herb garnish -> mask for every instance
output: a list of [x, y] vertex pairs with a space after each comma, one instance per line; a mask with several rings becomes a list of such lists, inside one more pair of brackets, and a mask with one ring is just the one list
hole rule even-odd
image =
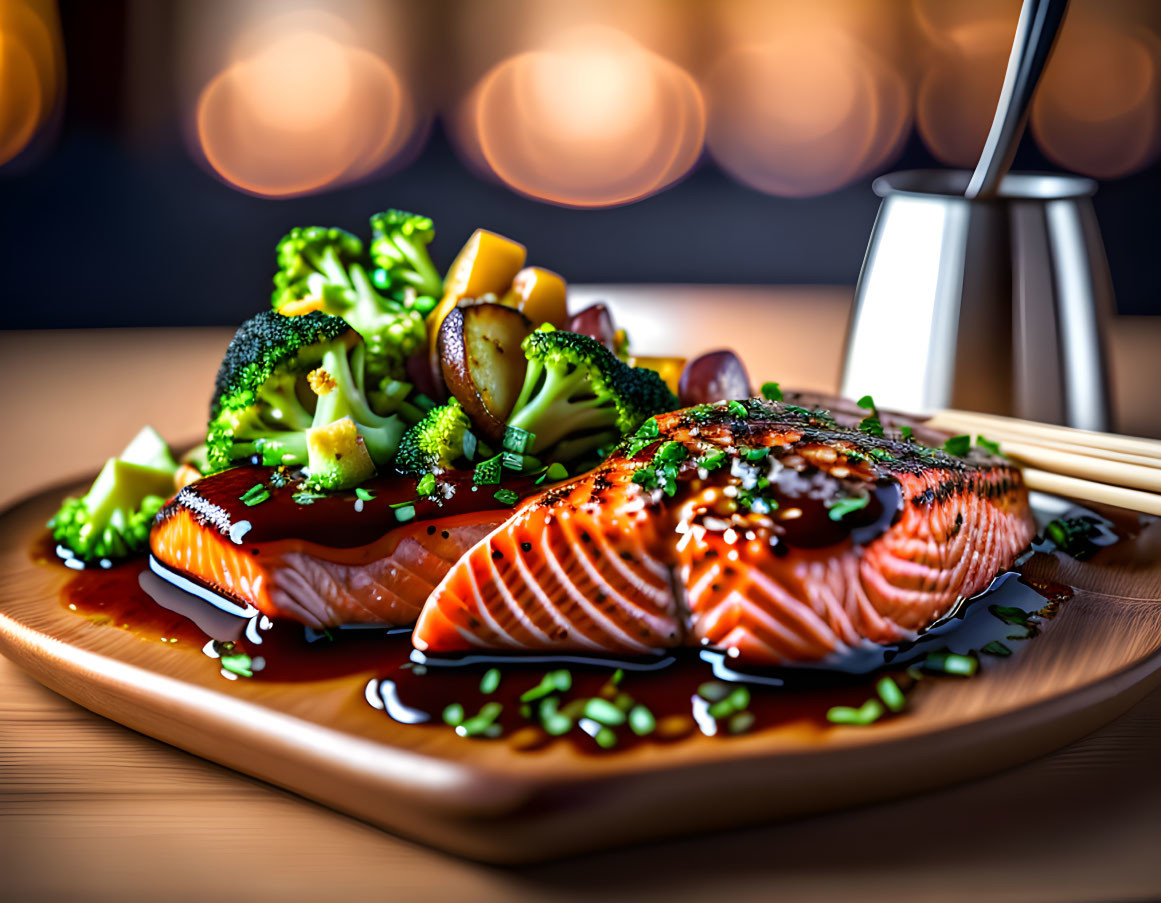
[[474, 485], [494, 485], [500, 483], [501, 477], [503, 454], [499, 454], [478, 463], [474, 469], [473, 481]]
[[958, 457], [966, 457], [970, 451], [971, 445], [971, 435], [963, 434], [948, 438], [943, 445], [943, 450], [949, 454]]
[[363, 487], [357, 487], [355, 490], [356, 498], [364, 502], [368, 502], [373, 500], [377, 497], [374, 492]]
[[484, 695], [490, 695], [498, 689], [501, 681], [501, 671], [497, 668], [493, 667], [486, 672], [480, 682], [479, 689], [480, 693]]
[[252, 507], [267, 501], [271, 496], [269, 491], [263, 483], [258, 483], [239, 496], [239, 500], [248, 507]]
[[778, 382], [767, 382], [761, 385], [761, 393], [767, 400], [777, 402], [784, 400], [783, 393]]
[[976, 445], [991, 454], [1003, 457], [1006, 457], [1000, 448], [999, 443], [987, 439], [981, 435], [977, 435], [976, 440]]
[[436, 489], [436, 481], [435, 476], [431, 473], [425, 473], [418, 482], [416, 488], [417, 495], [422, 496], [429, 496], [435, 493]]
[[884, 437], [884, 432], [874, 400], [871, 395], [865, 395], [856, 402], [857, 406], [871, 412], [861, 420], [858, 426], [859, 430], [873, 436]]
[[514, 505], [519, 500], [519, 496], [515, 491], [508, 489], [500, 489], [494, 493], [494, 498], [502, 504], [510, 506]]
[[828, 505], [828, 518], [833, 521], [839, 521], [846, 515], [865, 508], [869, 504], [870, 498], [869, 494], [850, 496], [838, 499]]

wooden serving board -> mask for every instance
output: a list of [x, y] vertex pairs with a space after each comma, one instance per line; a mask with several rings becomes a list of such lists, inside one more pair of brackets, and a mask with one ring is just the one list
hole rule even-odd
[[32, 549], [62, 495], [82, 485], [52, 488], [0, 514], [0, 546], [7, 577], [0, 592], [0, 650], [47, 686], [93, 711], [185, 750], [273, 783], [397, 833], [468, 857], [503, 863], [535, 861], [618, 844], [835, 809], [907, 794], [995, 771], [1059, 747], [1111, 720], [1161, 681], [1161, 521], [1151, 521], [1137, 538], [1105, 550], [1089, 563], [1054, 557], [1034, 576], [1075, 586], [1075, 594], [1016, 657], [994, 660], [972, 680], [923, 682], [910, 694], [908, 713], [869, 727], [834, 727], [803, 719], [732, 738], [693, 736], [668, 745], [645, 744], [604, 755], [585, 755], [564, 741], [533, 751], [516, 750], [507, 740], [464, 740], [445, 728], [400, 725], [367, 704], [364, 695], [369, 673], [306, 683], [225, 681], [196, 644], [150, 642], [117, 625], [97, 623], [66, 609], [59, 594], [73, 572], [33, 561]]

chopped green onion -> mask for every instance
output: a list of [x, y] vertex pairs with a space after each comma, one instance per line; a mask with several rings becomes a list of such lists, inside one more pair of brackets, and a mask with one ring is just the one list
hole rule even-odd
[[746, 460], [753, 462], [763, 460], [769, 453], [769, 448], [753, 448], [746, 451]]
[[991, 641], [983, 646], [980, 651], [982, 653], [999, 657], [1009, 657], [1013, 652], [1003, 643], [999, 641]]
[[872, 457], [884, 461], [890, 461], [894, 460], [894, 456], [886, 450], [881, 448], [872, 448], [869, 452]]
[[[456, 733], [462, 737], [478, 736], [487, 732], [502, 712], [502, 704], [493, 701], [485, 704], [478, 714], [464, 721], [456, 727]], [[488, 736], [496, 736], [495, 731]]]
[[550, 672], [544, 676], [539, 684], [524, 692], [520, 697], [520, 702], [528, 702], [536, 700], [556, 692], [567, 692], [571, 687], [571, 674], [567, 669]]
[[510, 506], [515, 504], [519, 499], [518, 494], [514, 491], [507, 489], [500, 489], [494, 494], [494, 498], [502, 504]]
[[414, 504], [409, 503], [405, 503], [397, 506], [393, 506], [395, 517], [398, 522], [406, 522], [414, 519], [416, 513]]
[[768, 401], [783, 401], [784, 396], [778, 382], [767, 382], [761, 385], [761, 393]]
[[541, 724], [542, 728], [551, 736], [561, 736], [567, 733], [572, 728], [573, 720], [566, 715], [557, 712], [553, 712], [546, 716], [542, 717]]
[[368, 502], [375, 499], [375, 493], [362, 487], [357, 487], [355, 490], [356, 497], [361, 501]]
[[828, 721], [836, 724], [860, 726], [865, 726], [875, 723], [884, 713], [884, 706], [878, 699], [870, 698], [858, 708], [843, 706], [837, 706], [829, 709], [826, 716]]
[[609, 727], [602, 727], [595, 735], [593, 739], [602, 749], [610, 749], [616, 746], [617, 742], [617, 736]]
[[270, 493], [262, 483], [257, 483], [241, 495], [239, 498], [247, 507], [252, 507], [262, 503], [270, 498]]
[[430, 473], [426, 473], [418, 482], [416, 487], [416, 491], [419, 496], [428, 496], [434, 493], [436, 488], [436, 480], [434, 475]]
[[517, 427], [507, 426], [503, 435], [502, 448], [507, 451], [522, 454], [528, 451], [535, 439], [535, 434]]
[[614, 671], [614, 672], [609, 681], [615, 686], [619, 685], [624, 675], [623, 669], [619, 668]]
[[725, 699], [730, 693], [732, 689], [730, 685], [721, 681], [714, 681], [703, 682], [697, 689], [698, 695], [710, 702], [717, 702]]
[[220, 655], [219, 662], [222, 668], [237, 675], [248, 678], [253, 676], [252, 664], [252, 660], [250, 656], [244, 653], [232, 653], [225, 655]]
[[597, 696], [588, 700], [583, 711], [584, 716], [605, 726], [617, 726], [626, 722], [626, 714], [608, 701]]
[[727, 731], [731, 734], [739, 734], [747, 732], [753, 725], [756, 719], [753, 713], [746, 711], [740, 711], [730, 717], [727, 723]]
[[308, 505], [319, 499], [324, 498], [325, 494], [306, 490], [302, 490], [292, 495], [292, 501], [300, 505]]
[[480, 694], [489, 695], [497, 690], [501, 681], [501, 671], [497, 668], [490, 668], [484, 675], [479, 686]]
[[884, 675], [876, 684], [876, 689], [879, 697], [890, 711], [896, 713], [903, 711], [906, 704], [905, 695], [893, 678]]
[[445, 708], [442, 713], [442, 720], [447, 724], [454, 727], [460, 725], [463, 721], [465, 712], [463, 706], [458, 703], [452, 703]]
[[927, 656], [924, 665], [926, 669], [952, 675], [968, 677], [974, 675], [978, 667], [978, 660], [973, 657], [951, 653], [935, 653]]
[[571, 688], [572, 684], [571, 673], [566, 669], [562, 669], [550, 673], [548, 676], [551, 680], [554, 687], [561, 692], [566, 692]]
[[649, 734], [656, 728], [656, 721], [651, 711], [645, 705], [637, 704], [630, 709], [628, 715], [628, 723], [631, 731], [638, 736], [644, 736]]
[[500, 483], [502, 470], [502, 455], [498, 454], [492, 457], [482, 461], [477, 464], [474, 471], [473, 481], [474, 485], [494, 485]]
[[839, 521], [846, 515], [865, 508], [869, 504], [870, 498], [869, 493], [859, 496], [854, 496], [838, 499], [829, 505], [828, 516], [831, 521]]
[[727, 410], [731, 413], [739, 417], [748, 417], [749, 413], [745, 405], [738, 401], [730, 401], [727, 405]]
[[707, 713], [716, 720], [724, 719], [736, 713], [736, 709], [732, 704], [729, 698], [727, 698], [711, 704], [707, 709]]
[[971, 435], [963, 434], [951, 437], [944, 442], [943, 449], [947, 453], [957, 457], [964, 457], [968, 455], [971, 447]]

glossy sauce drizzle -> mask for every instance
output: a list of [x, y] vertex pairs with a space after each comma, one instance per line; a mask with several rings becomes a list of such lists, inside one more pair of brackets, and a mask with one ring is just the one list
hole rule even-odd
[[[207, 654], [207, 668], [220, 667], [214, 660], [226, 649], [250, 659], [253, 681], [299, 683], [360, 675], [359, 689], [369, 705], [400, 722], [430, 729], [452, 730], [442, 719], [449, 706], [460, 706], [468, 719], [492, 703], [501, 705], [495, 730], [518, 749], [535, 749], [555, 741], [540, 722], [539, 702], [520, 699], [550, 672], [568, 669], [570, 685], [555, 705], [576, 725], [562, 737], [583, 752], [605, 753], [597, 740], [602, 725], [585, 716], [586, 700], [601, 699], [625, 712], [644, 705], [655, 726], [640, 737], [625, 724], [616, 729], [616, 750], [647, 743], [668, 743], [697, 732], [725, 737], [793, 722], [821, 729], [827, 727], [826, 713], [834, 706], [856, 707], [874, 693], [874, 681], [885, 668], [905, 693], [916, 680], [907, 667], [937, 650], [974, 654], [992, 643], [1004, 644], [1005, 655], [1013, 654], [1070, 593], [1065, 586], [1035, 586], [1014, 572], [1000, 575], [989, 590], [967, 603], [913, 642], [858, 650], [844, 660], [843, 667], [745, 670], [711, 650], [682, 649], [662, 658], [622, 661], [475, 655], [431, 660], [412, 650], [409, 631], [346, 627], [319, 634], [291, 621], [236, 617], [160, 580], [138, 561], [104, 570], [88, 570], [75, 573], [62, 590], [61, 604], [94, 622], [126, 629], [142, 639], [200, 649]], [[715, 719], [703, 689], [709, 685], [744, 687], [749, 698], [740, 711]], [[480, 686], [491, 669], [501, 672], [498, 687]]]

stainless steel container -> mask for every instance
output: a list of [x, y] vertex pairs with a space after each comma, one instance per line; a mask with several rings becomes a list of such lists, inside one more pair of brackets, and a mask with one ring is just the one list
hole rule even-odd
[[874, 181], [873, 190], [883, 199], [863, 264], [848, 333], [841, 392], [850, 397], [872, 394], [878, 406], [928, 412], [948, 407], [990, 412], [1096, 430], [1108, 429], [1109, 406], [1103, 350], [1104, 322], [1114, 309], [1111, 282], [1091, 200], [1096, 185], [1090, 180], [1071, 176], [1013, 173], [1005, 176], [995, 198], [968, 201], [963, 195], [971, 173], [964, 171], [908, 171], [886, 175]]

